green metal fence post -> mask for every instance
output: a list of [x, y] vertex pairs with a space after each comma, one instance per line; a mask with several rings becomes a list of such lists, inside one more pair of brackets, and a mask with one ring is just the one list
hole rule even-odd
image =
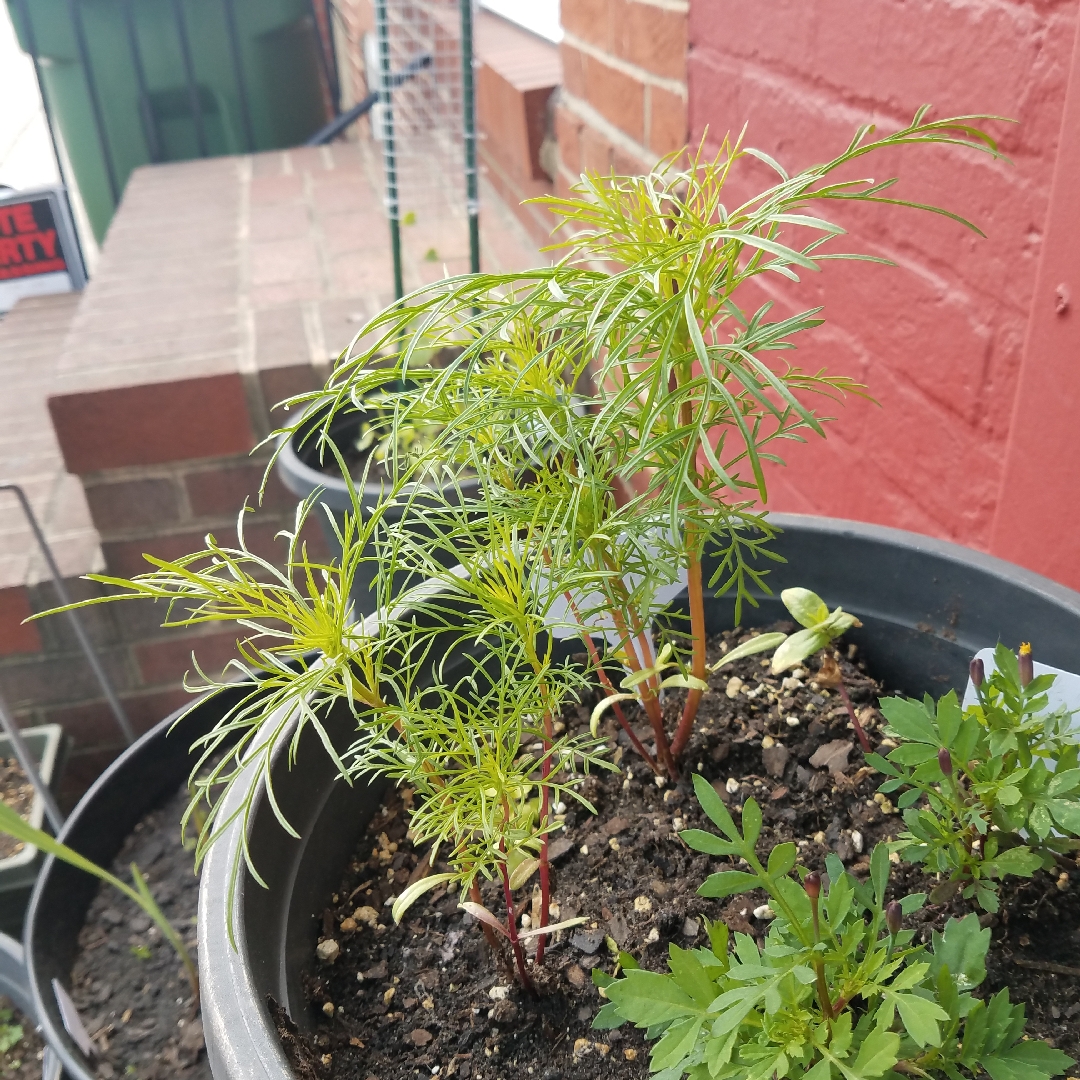
[[404, 293], [403, 284], [400, 224], [400, 212], [392, 98], [392, 83], [387, 0], [376, 0], [375, 10], [380, 70], [379, 91], [381, 108], [382, 139], [386, 188], [385, 203], [390, 225], [390, 235], [392, 247], [395, 299], [401, 299]]
[[480, 262], [479, 212], [476, 134], [475, 89], [473, 59], [473, 19], [472, 0], [460, 0], [464, 144], [467, 211], [469, 221], [470, 271], [479, 274]]

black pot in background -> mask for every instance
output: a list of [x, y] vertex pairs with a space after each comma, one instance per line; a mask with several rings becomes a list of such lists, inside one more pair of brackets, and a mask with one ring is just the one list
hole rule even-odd
[[[175, 794], [186, 780], [195, 759], [188, 752], [194, 740], [211, 729], [243, 692], [231, 688], [204, 697], [177, 723], [181, 710], [161, 721], [116, 759], [82, 798], [68, 818], [59, 839], [99, 865], [109, 867], [132, 829], [146, 814]], [[66, 1031], [51, 985], [54, 977], [67, 987], [77, 950], [77, 940], [91, 902], [100, 884], [98, 879], [50, 856], [45, 861], [31, 896], [24, 932], [24, 954], [33, 1009], [45, 1039], [61, 1059], [67, 1080], [95, 1080], [97, 1074]]]
[[[0, 860], [0, 932], [21, 939], [25, 914], [34, 883], [44, 859], [42, 852], [32, 845], [24, 845], [21, 851]], [[71, 741], [59, 725], [49, 724], [22, 729], [21, 736], [37, 766], [42, 780], [55, 795], [59, 789]], [[33, 827], [52, 831], [46, 819], [43, 799], [35, 792], [28, 821]], [[8, 735], [0, 734], [0, 757], [13, 758], [15, 754]]]
[[[306, 415], [302, 424], [281, 448], [276, 464], [278, 475], [285, 487], [302, 500], [321, 488], [319, 502], [331, 512], [339, 529], [343, 528], [345, 514], [353, 509], [348, 486], [338, 473], [337, 460], [329, 449], [321, 449], [318, 438], [313, 434], [324, 412], [316, 411]], [[329, 435], [347, 463], [355, 453], [352, 449], [368, 413], [356, 409], [339, 413], [330, 424]], [[373, 561], [361, 564], [356, 576], [352, 594], [358, 621], [375, 612], [376, 595], [372, 588], [377, 575], [377, 564]], [[367, 511], [380, 500], [384, 487], [380, 482], [367, 482], [358, 492], [362, 508]], [[316, 515], [332, 554], [336, 559], [341, 557], [341, 547], [321, 507]], [[475, 481], [462, 481], [461, 490], [466, 497], [474, 497], [479, 487]], [[390, 523], [400, 520], [402, 509], [391, 507], [384, 512], [384, 520]], [[413, 502], [412, 513], [422, 512], [418, 502]], [[332, 471], [322, 471], [321, 462]]]
[[[745, 625], [762, 625], [788, 617], [779, 600], [780, 589], [797, 585], [815, 590], [832, 607], [839, 605], [860, 617], [864, 627], [849, 632], [873, 673], [894, 690], [937, 695], [965, 683], [969, 658], [980, 648], [1001, 640], [1013, 647], [1030, 639], [1041, 662], [1080, 672], [1080, 595], [1026, 570], [960, 547], [902, 531], [844, 521], [793, 515], [774, 515], [772, 521], [785, 530], [773, 547], [789, 560], [775, 567], [768, 580], [775, 594], [744, 614]], [[317, 922], [364, 827], [379, 803], [380, 790], [335, 782], [335, 769], [314, 735], [304, 740], [291, 772], [282, 753], [274, 771], [276, 797], [300, 839], [286, 837], [262, 794], [250, 821], [249, 840], [255, 863], [270, 885], [267, 891], [243, 875], [237, 896], [236, 951], [230, 945], [225, 924], [229, 870], [241, 836], [235, 825], [208, 854], [200, 881], [199, 950], [207, 1049], [216, 1080], [293, 1080], [266, 1005], [268, 995], [285, 1006], [299, 1026], [311, 1023], [299, 974], [311, 964], [317, 940]], [[732, 602], [727, 597], [707, 604], [710, 633], [732, 626]], [[334, 733], [346, 746], [351, 734], [351, 720], [343, 710]]]

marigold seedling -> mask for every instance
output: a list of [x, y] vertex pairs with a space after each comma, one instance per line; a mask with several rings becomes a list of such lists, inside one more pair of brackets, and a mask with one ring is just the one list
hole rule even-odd
[[652, 1041], [651, 1070], [667, 1080], [710, 1077], [845, 1080], [901, 1075], [950, 1080], [982, 1070], [997, 1078], [1048, 1080], [1074, 1064], [1063, 1052], [1024, 1036], [1024, 1005], [1011, 1003], [1006, 989], [984, 1000], [971, 995], [986, 976], [984, 959], [991, 939], [974, 914], [948, 921], [943, 933], [934, 932], [931, 950], [915, 943], [913, 931], [901, 928], [901, 916], [918, 910], [927, 898], [919, 894], [885, 904], [890, 866], [888, 847], [880, 843], [871, 853], [870, 880], [865, 884], [846, 872], [836, 855], [828, 856], [828, 891], [817, 872], [804, 872], [802, 887], [791, 877], [797, 857], [795, 844], [779, 844], [762, 863], [756, 851], [762, 812], [752, 798], [743, 805], [741, 830], [707, 780], [694, 776], [695, 792], [719, 834], [694, 829], [680, 834], [689, 847], [713, 856], [744, 859], [748, 870], [723, 870], [708, 877], [698, 892], [718, 899], [763, 888], [778, 916], [770, 923], [762, 950], [749, 934], [730, 935], [725, 924], [707, 924], [710, 947], [686, 950], [670, 945], [667, 974], [642, 970], [631, 957], [620, 957], [623, 977], [615, 978], [595, 969], [592, 977], [608, 998], [593, 1024], [604, 1029], [632, 1021]]
[[953, 691], [937, 701], [888, 698], [880, 701], [888, 735], [900, 744], [884, 758], [874, 753], [866, 761], [888, 777], [879, 789], [883, 793], [901, 792], [897, 801], [908, 829], [894, 845], [904, 859], [947, 877], [930, 895], [938, 903], [959, 893], [991, 912], [998, 910], [997, 882], [1008, 875], [1030, 877], [1038, 868], [1053, 869], [1061, 858], [1080, 850], [1080, 763], [1069, 711], [1049, 708], [1047, 694], [1055, 676], [1033, 676], [1030, 645], [1021, 647], [1019, 657], [1001, 644], [995, 649], [995, 671], [986, 679], [984, 665], [972, 665], [972, 681], [979, 703], [963, 711]]
[[[788, 588], [781, 593], [781, 600], [792, 615], [804, 628], [784, 640], [776, 649], [771, 666], [772, 673], [777, 674], [795, 667], [814, 654], [826, 648], [838, 637], [852, 627], [861, 627], [862, 623], [854, 616], [845, 612], [839, 607], [830, 613], [825, 603], [815, 592], [801, 588]], [[838, 689], [864, 753], [871, 754], [872, 748], [847, 692], [840, 668], [833, 657], [826, 653], [823, 658], [821, 669], [814, 677], [818, 685]]]

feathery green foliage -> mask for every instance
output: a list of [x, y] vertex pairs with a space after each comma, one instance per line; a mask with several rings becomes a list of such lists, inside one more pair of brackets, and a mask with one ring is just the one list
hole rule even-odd
[[[470, 275], [427, 285], [373, 319], [322, 391], [295, 399], [318, 407], [325, 437], [336, 414], [395, 388], [391, 430], [442, 428], [428, 449], [448, 475], [476, 474], [484, 490], [475, 517], [495, 514], [506, 523], [545, 530], [544, 560], [559, 594], [569, 594], [583, 633], [606, 630], [612, 656], [634, 676], [654, 666], [648, 628], [661, 606], [657, 591], [686, 576], [690, 601], [690, 626], [671, 640], [690, 693], [676, 732], [664, 731], [655, 675], [634, 683], [657, 740], [659, 767], [673, 775], [693, 724], [705, 679], [702, 555], [716, 549], [720, 566], [710, 585], [735, 597], [736, 617], [764, 583], [771, 527], [758, 507], [768, 499], [766, 465], [782, 463], [779, 447], [823, 432], [827, 419], [818, 406], [864, 390], [850, 379], [781, 362], [800, 334], [822, 323], [819, 307], [776, 319], [770, 302], [748, 311], [738, 305], [746, 284], [766, 273], [794, 282], [832, 258], [878, 258], [832, 250], [845, 230], [816, 211], [823, 204], [857, 201], [915, 206], [975, 227], [950, 212], [892, 197], [893, 180], [843, 179], [866, 155], [901, 146], [945, 143], [1000, 156], [994, 141], [974, 125], [982, 116], [931, 121], [924, 107], [907, 128], [882, 137], [863, 126], [841, 155], [793, 176], [740, 139], [725, 139], [714, 157], [698, 152], [669, 155], [646, 177], [583, 176], [570, 197], [539, 200], [561, 222], [560, 263], [524, 273]], [[726, 184], [734, 170], [751, 157], [765, 162], [780, 178], [772, 187], [741, 203], [728, 203]], [[466, 512], [441, 537], [444, 548], [474, 549]], [[453, 358], [437, 368], [425, 360], [439, 350]]]
[[[322, 390], [289, 402], [314, 409], [281, 436], [300, 434], [347, 478], [352, 498], [336, 563], [311, 559], [299, 538], [319, 493], [300, 506], [282, 570], [250, 551], [241, 532], [236, 548], [208, 539], [205, 550], [178, 560], [151, 560], [152, 570], [129, 580], [97, 578], [120, 591], [101, 600], [147, 597], [168, 602], [167, 626], [231, 621], [247, 634], [232, 669], [247, 691], [200, 747], [210, 773], [198, 782], [193, 806], [207, 800], [198, 855], [234, 822], [244, 827], [239, 860], [261, 881], [246, 846], [248, 818], [260, 784], [285, 830], [293, 831], [274, 800], [270, 766], [278, 753], [294, 754], [305, 728], [317, 732], [343, 778], [372, 773], [410, 782], [421, 793], [412, 823], [417, 836], [433, 843], [486, 929], [509, 938], [523, 983], [528, 983], [510, 894], [538, 869], [542, 895], [537, 962], [542, 958], [549, 897], [547, 837], [558, 826], [552, 803], [576, 795], [583, 772], [604, 764], [594, 736], [555, 738], [557, 711], [583, 692], [584, 673], [561, 660], [556, 635], [581, 635], [619, 722], [654, 770], [675, 777], [706, 684], [704, 588], [734, 595], [736, 614], [764, 588], [772, 529], [760, 506], [767, 500], [766, 465], [782, 463], [779, 447], [824, 433], [824, 407], [864, 389], [846, 377], [783, 363], [799, 335], [821, 323], [818, 307], [777, 318], [770, 303], [744, 310], [743, 286], [767, 273], [793, 283], [831, 258], [884, 259], [832, 250], [844, 230], [815, 212], [823, 203], [882, 202], [927, 209], [974, 228], [954, 213], [892, 198], [893, 180], [845, 179], [847, 169], [869, 154], [904, 146], [940, 144], [1001, 156], [974, 116], [931, 121], [923, 108], [908, 127], [883, 137], [863, 126], [838, 157], [793, 176], [740, 139], [725, 139], [714, 158], [699, 150], [670, 156], [644, 177], [584, 176], [569, 198], [544, 200], [564, 229], [559, 264], [528, 272], [453, 277], [417, 290], [370, 320]], [[332, 438], [335, 419], [366, 411], [385, 476], [382, 499], [366, 508]], [[690, 624], [655, 644], [651, 632], [663, 590], [686, 577]], [[766, 162], [779, 180], [749, 200], [731, 203], [724, 184], [748, 158]], [[376, 562], [380, 614], [357, 626], [348, 600], [361, 565]], [[636, 700], [654, 728], [655, 761], [622, 715], [621, 701]], [[507, 924], [478, 905], [478, 877], [502, 880]], [[687, 688], [687, 702], [674, 733], [665, 729], [659, 694], [675, 686]], [[329, 712], [339, 703], [351, 712], [355, 741], [341, 749], [330, 733]], [[718, 571], [706, 587], [701, 558], [716, 551]], [[607, 674], [623, 666], [623, 698]], [[397, 914], [426, 887], [399, 896]]]

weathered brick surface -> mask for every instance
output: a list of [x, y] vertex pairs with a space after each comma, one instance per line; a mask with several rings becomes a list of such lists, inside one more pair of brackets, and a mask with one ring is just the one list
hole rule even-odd
[[156, 529], [178, 523], [183, 513], [181, 502], [182, 494], [171, 478], [141, 478], [86, 483], [85, 488], [92, 518], [99, 532], [103, 534], [135, 530]]
[[51, 396], [49, 407], [68, 471], [81, 475], [124, 467], [222, 456], [246, 452], [256, 444], [241, 376], [229, 373], [197, 379], [118, 387], [114, 389]]
[[647, 147], [657, 158], [687, 145], [688, 132], [687, 103], [684, 97], [660, 86], [648, 86], [646, 90], [647, 130]]
[[[775, 472], [773, 506], [888, 523], [986, 548], [989, 543], [1043, 232], [1078, 5], [1075, 1], [1041, 4], [893, 0], [869, 5], [853, 0], [806, 3], [784, 0], [767, 8], [724, 0], [691, 4], [689, 74], [690, 131], [693, 142], [708, 125], [711, 143], [748, 123], [747, 140], [796, 170], [841, 150], [858, 124], [873, 120], [884, 130], [900, 127], [922, 102], [932, 101], [937, 115], [985, 111], [1017, 118], [1018, 126], [990, 123], [1012, 165], [947, 148], [912, 149], [882, 155], [857, 175], [902, 176], [899, 197], [944, 205], [969, 217], [988, 234], [985, 240], [946, 220], [891, 207], [829, 207], [849, 232], [842, 247], [893, 259], [898, 269], [834, 263], [796, 288], [767, 281], [757, 295], [776, 298], [784, 312], [823, 303], [828, 324], [799, 354], [800, 366], [850, 373], [865, 380], [882, 407], [849, 403], [826, 441], [789, 449], [789, 469]], [[763, 166], [750, 166], [732, 181], [734, 199], [769, 181]]]
[[18, 654], [39, 653], [42, 649], [41, 636], [36, 625], [32, 623], [24, 626], [24, 622], [32, 613], [26, 586], [14, 586], [0, 589], [0, 656]]
[[565, 39], [562, 46], [565, 86], [571, 96], [584, 99], [607, 120], [639, 145], [644, 142], [644, 84], [631, 74], [581, 50]]
[[[175, 680], [177, 672], [191, 671], [195, 682], [198, 682], [197, 670], [201, 669], [210, 679], [220, 678], [226, 666], [237, 654], [236, 645], [238, 634], [235, 628], [230, 632], [206, 633], [183, 636], [179, 633], [162, 640], [135, 646], [133, 651], [143, 682], [148, 685], [165, 684]], [[192, 661], [194, 655], [198, 668]]]
[[215, 463], [214, 467], [185, 471], [182, 481], [192, 519], [213, 519], [234, 518], [246, 501], [249, 506], [256, 506], [268, 511], [291, 512], [297, 500], [283, 485], [275, 472], [267, 477], [261, 503], [258, 496], [263, 484], [266, 462], [264, 458], [260, 460]]
[[568, 0], [562, 7], [561, 14], [564, 30], [605, 52], [658, 76], [679, 80], [686, 80], [686, 12], [678, 6], [652, 3], [647, 0]]
[[[263, 397], [270, 412], [270, 419], [275, 426], [287, 423], [290, 419], [288, 412], [282, 407], [286, 400], [294, 396], [314, 390], [322, 385], [325, 368], [317, 369], [311, 365], [295, 365], [264, 369], [259, 372], [259, 382]], [[333, 355], [340, 352], [340, 348], [326, 350]], [[338, 338], [336, 344], [343, 348], [342, 339]]]
[[540, 151], [547, 133], [549, 99], [563, 79], [558, 48], [488, 12], [479, 11], [475, 29], [477, 120], [482, 136], [478, 151], [488, 179], [538, 243], [546, 243], [554, 221], [538, 207], [522, 205], [524, 201], [552, 191], [552, 181], [545, 172]]
[[674, 0], [563, 0], [562, 19], [566, 34], [561, 47], [565, 84], [555, 118], [560, 157], [558, 191], [564, 194], [583, 169], [631, 174], [652, 168], [658, 158], [687, 144], [687, 99], [686, 80], [688, 41], [686, 6]]
[[[45, 398], [54, 387], [66, 335], [79, 301], [77, 293], [24, 299], [0, 320], [0, 483], [21, 485], [64, 573], [76, 573], [88, 568], [99, 557], [97, 540], [79, 482], [65, 473], [61, 453], [51, 425]], [[23, 587], [49, 574], [14, 492], [4, 491], [0, 493], [0, 589]]]

